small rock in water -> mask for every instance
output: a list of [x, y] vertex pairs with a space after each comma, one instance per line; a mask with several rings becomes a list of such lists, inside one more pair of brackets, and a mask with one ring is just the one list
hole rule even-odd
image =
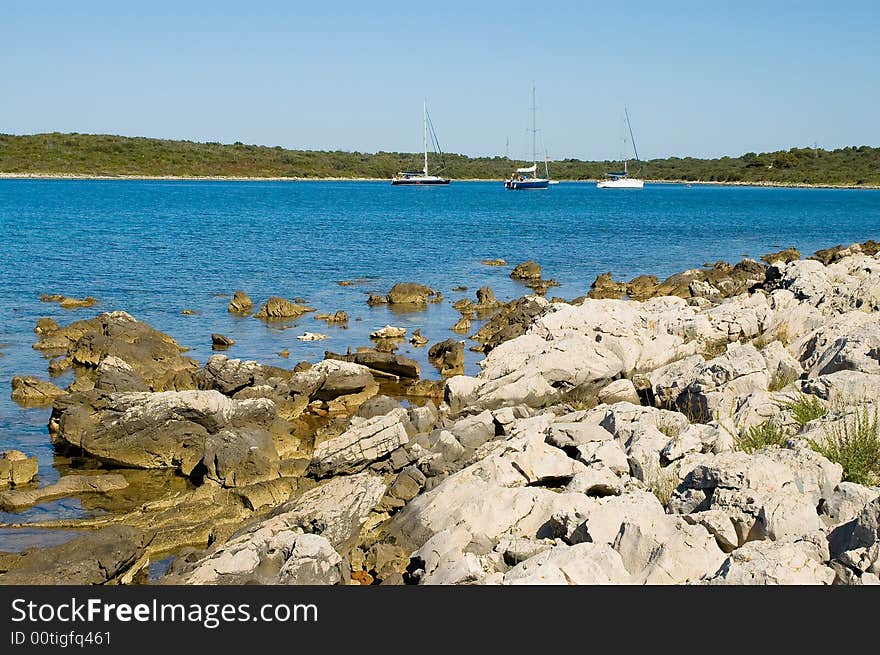
[[342, 324], [348, 322], [349, 318], [346, 312], [342, 310], [339, 310], [332, 314], [319, 314], [315, 316], [316, 319], [323, 320], [330, 324]]
[[504, 266], [508, 263], [503, 259], [485, 259], [481, 260], [481, 264], [488, 266]]
[[314, 311], [313, 308], [300, 304], [294, 303], [279, 297], [270, 297], [255, 316], [264, 319], [275, 319], [296, 318], [304, 314]]
[[303, 334], [298, 336], [297, 339], [304, 341], [314, 341], [327, 339], [328, 335], [317, 333], [306, 332]]
[[517, 265], [510, 274], [510, 278], [518, 280], [540, 280], [542, 273], [540, 265], [531, 260]]
[[63, 309], [72, 309], [90, 307], [98, 303], [96, 298], [90, 296], [80, 299], [68, 297], [58, 294], [44, 294], [39, 297], [41, 302], [57, 302]]
[[433, 364], [439, 368], [442, 375], [449, 375], [462, 373], [464, 365], [464, 342], [456, 341], [453, 339], [448, 339], [432, 346], [429, 351], [428, 355]]
[[410, 339], [410, 343], [417, 347], [422, 347], [428, 343], [428, 338], [422, 335], [420, 329], [416, 329], [413, 333]]
[[236, 342], [232, 339], [221, 334], [215, 333], [211, 335], [212, 341], [212, 348], [216, 350], [217, 349], [225, 349], [233, 345]]
[[184, 309], [181, 311], [181, 315], [189, 316], [191, 315], [195, 315], [197, 312], [195, 310], [186, 308], [188, 309]]
[[457, 292], [466, 292], [469, 288], [465, 286], [457, 286], [452, 289], [452, 291]]
[[401, 338], [405, 337], [406, 332], [405, 328], [398, 327], [387, 325], [370, 333], [370, 337], [374, 339], [386, 339]]
[[47, 334], [60, 330], [60, 326], [54, 319], [46, 317], [39, 318], [34, 329], [35, 333], [40, 335]]
[[284, 358], [288, 358], [290, 354], [289, 349], [283, 349], [277, 353], [280, 357]]
[[471, 328], [471, 322], [466, 316], [462, 316], [457, 322], [451, 329], [456, 332], [468, 332]]
[[27, 457], [23, 452], [16, 450], [8, 450], [0, 454], [0, 486], [27, 484], [36, 478], [38, 473], [38, 461], [36, 457]]
[[436, 302], [443, 297], [436, 291], [428, 286], [417, 283], [408, 282], [395, 284], [390, 291], [386, 298], [389, 304], [418, 305], [427, 303], [431, 298], [430, 302]]
[[11, 397], [13, 401], [23, 406], [43, 406], [50, 405], [56, 397], [63, 395], [67, 392], [50, 382], [31, 376], [14, 376], [11, 381], [12, 390]]
[[249, 312], [253, 306], [253, 303], [251, 299], [244, 291], [236, 290], [231, 301], [228, 303], [227, 310], [231, 313], [244, 314]]
[[374, 306], [379, 305], [388, 304], [387, 297], [376, 294], [370, 294], [367, 301], [367, 305]]
[[591, 286], [591, 291], [587, 294], [590, 299], [620, 299], [627, 291], [627, 284], [623, 282], [618, 282], [614, 281], [610, 272], [606, 272], [598, 276]]

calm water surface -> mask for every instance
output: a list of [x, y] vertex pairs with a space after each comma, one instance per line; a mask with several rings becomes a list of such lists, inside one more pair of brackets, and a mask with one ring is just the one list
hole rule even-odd
[[[211, 332], [221, 332], [237, 341], [227, 354], [282, 366], [321, 358], [325, 349], [338, 351], [369, 344], [368, 333], [388, 323], [421, 330], [433, 341], [459, 336], [449, 330], [459, 316], [450, 303], [488, 283], [502, 300], [518, 297], [528, 290], [508, 278], [509, 269], [481, 266], [480, 259], [503, 258], [512, 264], [534, 258], [561, 286], [548, 294], [572, 298], [584, 294], [597, 274], [607, 271], [624, 280], [646, 272], [660, 277], [721, 259], [736, 261], [794, 245], [807, 254], [819, 248], [880, 237], [880, 191], [650, 185], [640, 192], [597, 190], [593, 184], [563, 183], [543, 192], [505, 192], [500, 183], [454, 183], [446, 188], [402, 188], [373, 182], [247, 182], [0, 180], [0, 450], [15, 448], [40, 457], [40, 484], [52, 483], [70, 462], [55, 457], [46, 430], [48, 409], [21, 409], [8, 399], [12, 375], [31, 374], [47, 378], [47, 360], [31, 348], [37, 318], [50, 315], [62, 324], [120, 308], [174, 336], [200, 362], [211, 356]], [[258, 303], [271, 295], [303, 298], [320, 311], [346, 310], [351, 318], [347, 329], [329, 326], [308, 316], [295, 322], [272, 325], [227, 314], [228, 295], [240, 287]], [[443, 291], [447, 302], [416, 312], [400, 313], [366, 306], [367, 293], [385, 293], [397, 281], [418, 281]], [[48, 503], [14, 516], [0, 513], [0, 522], [76, 516], [103, 511], [100, 503], [69, 499]], [[69, 311], [38, 301], [41, 292], [96, 297], [101, 303], [94, 308]], [[436, 376], [424, 349], [414, 350], [408, 344], [399, 351], [420, 360], [425, 376]], [[36, 538], [17, 538], [0, 529], [0, 549], [17, 549]], [[306, 330], [330, 335], [324, 342], [302, 343], [295, 338]], [[467, 351], [468, 372], [475, 373], [478, 355]], [[359, 280], [355, 286], [340, 287], [338, 280]], [[182, 316], [184, 307], [198, 311], [196, 316]], [[289, 348], [289, 361], [276, 353]], [[452, 292], [456, 286], [468, 286], [468, 292]]]

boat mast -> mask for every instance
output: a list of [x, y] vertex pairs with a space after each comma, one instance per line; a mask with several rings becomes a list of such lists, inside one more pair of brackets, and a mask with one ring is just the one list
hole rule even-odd
[[626, 121], [634, 151], [635, 156], [637, 161], [639, 165], [639, 172], [641, 169], [641, 164], [634, 139], [630, 121], [628, 115], [627, 109], [625, 107], [625, 113]]
[[426, 98], [423, 103], [423, 126], [424, 130], [423, 133], [424, 155], [424, 175], [428, 177], [428, 142], [427, 144], [428, 136], [427, 132], [428, 130], [427, 119], [427, 115]]
[[536, 144], [536, 91], [534, 81], [533, 84], [533, 94], [532, 112], [533, 124], [532, 128], [533, 154], [533, 165], [537, 165]]

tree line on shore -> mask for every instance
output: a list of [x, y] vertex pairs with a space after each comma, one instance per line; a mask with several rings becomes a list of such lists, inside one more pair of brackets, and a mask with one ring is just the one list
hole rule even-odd
[[[422, 153], [289, 150], [278, 146], [209, 143], [107, 135], [50, 133], [33, 135], [0, 135], [0, 173], [17, 174], [123, 176], [194, 176], [340, 178], [389, 178], [400, 170], [419, 170]], [[828, 150], [817, 148], [793, 148], [788, 150], [711, 159], [672, 157], [645, 161], [640, 176], [648, 180], [797, 184], [880, 185], [880, 149], [864, 145]], [[509, 175], [514, 164], [505, 157], [472, 157], [456, 154], [443, 154], [443, 174], [456, 179], [500, 179]], [[601, 178], [607, 171], [619, 169], [619, 162], [564, 159], [551, 162], [551, 177], [558, 179], [584, 180]]]

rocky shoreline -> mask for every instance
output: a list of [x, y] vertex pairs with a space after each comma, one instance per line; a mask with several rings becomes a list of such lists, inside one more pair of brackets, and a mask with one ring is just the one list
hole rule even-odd
[[[138, 471], [163, 471], [177, 480], [136, 507], [87, 518], [21, 524], [17, 527], [81, 529], [85, 534], [59, 546], [0, 555], [0, 584], [125, 584], [146, 582], [151, 562], [174, 556], [160, 584], [880, 584], [880, 439], [880, 243], [869, 242], [820, 251], [806, 260], [793, 248], [735, 264], [719, 262], [661, 279], [644, 275], [625, 282], [601, 275], [584, 297], [545, 297], [556, 286], [533, 261], [518, 265], [513, 273], [536, 292], [508, 303], [499, 302], [487, 287], [459, 306], [461, 331], [485, 357], [478, 376], [461, 376], [464, 344], [451, 340], [430, 345], [430, 356], [443, 380], [423, 380], [417, 363], [393, 351], [403, 339], [428, 347], [422, 335], [402, 336], [387, 325], [371, 347], [282, 368], [215, 354], [201, 365], [173, 338], [119, 310], [63, 326], [47, 318], [37, 323], [35, 348], [51, 357], [50, 368], [75, 374], [67, 389], [30, 376], [13, 379], [12, 398], [25, 406], [50, 406], [49, 431], [57, 450], [95, 462], [88, 474], [63, 476], [55, 485], [35, 486], [36, 465], [25, 454], [11, 451], [0, 456], [0, 506], [12, 511], [54, 497], [124, 493]], [[315, 311], [302, 303], [271, 297], [256, 312], [246, 293], [236, 292], [228, 310], [266, 320]], [[444, 301], [441, 292], [405, 282], [369, 302], [421, 306]], [[343, 321], [339, 309], [324, 320]], [[487, 319], [473, 332], [469, 320]]]

